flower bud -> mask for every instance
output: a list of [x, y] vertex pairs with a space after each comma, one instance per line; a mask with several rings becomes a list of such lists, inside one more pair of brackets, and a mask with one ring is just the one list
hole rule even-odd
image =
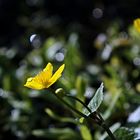
[[65, 90], [64, 92], [63, 88], [58, 88], [55, 92], [58, 96], [63, 97], [65, 96]]

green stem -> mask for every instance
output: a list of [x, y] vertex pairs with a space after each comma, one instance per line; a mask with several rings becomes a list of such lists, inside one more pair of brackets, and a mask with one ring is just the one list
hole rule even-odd
[[[92, 112], [88, 106], [83, 102], [79, 99], [73, 96], [67, 95], [65, 93], [65, 97], [68, 97], [74, 99], [82, 104], [91, 114], [92, 115], [89, 115], [90, 118], [100, 126], [105, 129], [105, 130], [108, 134], [111, 139], [112, 140], [116, 140], [113, 134], [109, 128], [105, 123], [104, 119], [102, 117], [97, 111], [93, 112], [93, 115]], [[76, 109], [64, 100], [58, 95], [53, 92], [56, 97], [67, 106], [75, 112], [81, 116], [85, 118], [89, 117], [87, 116]]]
[[73, 107], [60, 97], [56, 94], [54, 93], [55, 96], [62, 102], [71, 109], [75, 112], [81, 116], [85, 118], [87, 118], [87, 116], [82, 113], [81, 112], [77, 110]]
[[101, 121], [101, 122], [100, 126], [103, 127], [108, 134], [111, 139], [112, 140], [116, 140], [116, 139], [111, 131], [107, 125], [106, 125], [104, 120], [100, 114], [96, 111], [96, 113]]
[[110, 136], [111, 140], [116, 140], [116, 139], [111, 131], [108, 126], [104, 123], [100, 126], [102, 126], [108, 134]]
[[69, 95], [66, 94], [65, 96], [69, 98], [75, 99], [76, 100], [82, 104], [91, 114], [92, 112], [88, 106], [82, 101], [76, 97]]

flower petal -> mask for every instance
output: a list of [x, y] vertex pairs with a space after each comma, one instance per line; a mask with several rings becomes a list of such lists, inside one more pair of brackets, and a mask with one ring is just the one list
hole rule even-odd
[[44, 67], [43, 71], [53, 71], [53, 67], [51, 63], [49, 62], [45, 68]]
[[48, 82], [47, 89], [49, 87], [54, 83], [60, 78], [65, 66], [65, 64], [61, 65], [57, 71], [56, 71], [52, 77]]
[[48, 65], [43, 69], [43, 72], [47, 72], [47, 76], [49, 80], [50, 79], [52, 75], [53, 69], [53, 67], [51, 63], [46, 64]]
[[30, 88], [38, 90], [44, 89], [45, 88], [44, 85], [40, 84], [36, 79], [35, 81], [35, 78], [30, 77], [29, 79], [28, 77], [26, 84], [23, 86]]
[[140, 18], [139, 18], [135, 20], [134, 21], [134, 26], [137, 30], [138, 31], [140, 32]]
[[48, 81], [51, 77], [52, 75], [53, 67], [51, 63], [46, 64], [48, 65], [42, 70], [44, 71], [42, 71], [34, 77], [34, 81], [39, 84], [45, 86], [47, 85]]
[[61, 75], [61, 74], [64, 69], [65, 64], [64, 66], [64, 64], [57, 70], [53, 76], [52, 75], [53, 67], [51, 63], [46, 64], [48, 65], [42, 70], [44, 71], [42, 71], [34, 77], [32, 77], [28, 78], [26, 84], [23, 86], [27, 86], [26, 87], [34, 89], [39, 90], [46, 88], [47, 88], [53, 84]]

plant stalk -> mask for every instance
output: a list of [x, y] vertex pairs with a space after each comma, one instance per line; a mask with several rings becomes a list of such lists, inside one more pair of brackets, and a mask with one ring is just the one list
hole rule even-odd
[[87, 118], [87, 116], [79, 111], [73, 107], [60, 97], [56, 94], [54, 93], [55, 96], [62, 102], [76, 113], [85, 118]]
[[101, 121], [101, 124], [99, 124], [103, 129], [104, 127], [104, 129], [108, 134], [111, 140], [116, 140], [116, 139], [111, 131], [107, 125], [106, 125], [104, 120], [100, 114], [100, 112], [99, 114], [96, 110], [96, 113]]
[[111, 140], [116, 140], [116, 139], [111, 131], [107, 125], [106, 125], [104, 120], [100, 114], [96, 111], [92, 113], [89, 107], [83, 102], [79, 99], [75, 97], [68, 95], [64, 95], [67, 97], [74, 99], [79, 102], [85, 107], [87, 108], [87, 110], [92, 114], [88, 116], [87, 116], [76, 109], [64, 100], [59, 96], [53, 92], [56, 97], [62, 102], [76, 113], [85, 118], [89, 117], [100, 126], [103, 128], [104, 128], [104, 129], [108, 134]]
[[108, 126], [104, 123], [103, 122], [101, 126], [105, 129], [105, 130], [108, 134], [111, 140], [116, 140], [116, 139], [111, 131]]
[[65, 94], [67, 95], [64, 96], [75, 100], [79, 102], [91, 113], [92, 113], [92, 112], [88, 106], [82, 101], [76, 97], [69, 95]]

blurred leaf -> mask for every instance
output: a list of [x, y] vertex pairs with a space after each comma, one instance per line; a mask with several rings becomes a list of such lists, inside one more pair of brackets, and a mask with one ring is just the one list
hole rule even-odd
[[38, 137], [44, 137], [50, 139], [56, 139], [57, 137], [57, 140], [72, 140], [70, 139], [77, 140], [82, 138], [76, 133], [76, 132], [69, 128], [49, 128], [51, 129], [40, 130], [42, 129], [35, 130], [34, 129], [32, 133], [34, 133], [32, 134]]
[[65, 123], [67, 122], [68, 124], [68, 122], [71, 123], [77, 124], [79, 122], [77, 121], [76, 120], [69, 117], [65, 117], [59, 116], [52, 111], [51, 109], [47, 108], [46, 107], [45, 111], [48, 115], [54, 119], [59, 121]]
[[55, 38], [51, 37], [50, 38], [46, 38], [48, 39], [44, 42], [43, 47], [47, 48], [55, 44], [56, 42]]
[[[92, 113], [96, 111], [99, 107], [103, 100], [103, 82], [97, 90], [94, 96], [93, 97], [90, 101], [88, 105], [89, 109], [90, 107], [91, 113]], [[89, 114], [90, 116], [90, 113], [85, 107], [83, 113], [88, 116]]]
[[80, 66], [81, 68], [82, 63], [80, 50], [79, 47], [78, 37], [77, 34], [71, 34], [67, 43], [66, 44], [67, 51], [65, 57], [65, 61], [64, 61], [66, 65], [67, 70], [65, 70], [65, 75], [67, 78], [70, 84], [70, 88], [73, 88], [75, 85], [75, 79], [77, 74], [76, 73], [79, 68]]
[[11, 85], [10, 82], [11, 82], [10, 79], [10, 74], [9, 76], [8, 74], [4, 76], [3, 81], [3, 89], [6, 90], [10, 90]]
[[116, 130], [114, 134], [117, 140], [134, 140], [135, 136], [135, 135], [134, 131], [130, 129], [125, 127], [123, 127], [119, 128], [117, 131]]
[[78, 98], [83, 99], [84, 97], [83, 96], [85, 92], [86, 88], [86, 83], [83, 77], [80, 75], [81, 76], [77, 76], [76, 83], [77, 94]]
[[[76, 93], [77, 98], [83, 101], [84, 101], [85, 98], [84, 95], [86, 88], [86, 83], [83, 77], [82, 76], [78, 76], [75, 83], [76, 83], [76, 85], [77, 95]], [[83, 106], [83, 105], [77, 102], [76, 103], [76, 107], [78, 110], [82, 110]]]
[[92, 136], [90, 132], [88, 127], [84, 125], [81, 125], [80, 128], [80, 130], [83, 140], [92, 140]]
[[[116, 94], [113, 95], [115, 96], [111, 96], [112, 98], [109, 104], [108, 108], [104, 113], [103, 117], [105, 120], [111, 116], [112, 112], [113, 111], [116, 104], [121, 94], [121, 90], [120, 92], [119, 88]], [[107, 101], [108, 101], [108, 100], [107, 99]]]

